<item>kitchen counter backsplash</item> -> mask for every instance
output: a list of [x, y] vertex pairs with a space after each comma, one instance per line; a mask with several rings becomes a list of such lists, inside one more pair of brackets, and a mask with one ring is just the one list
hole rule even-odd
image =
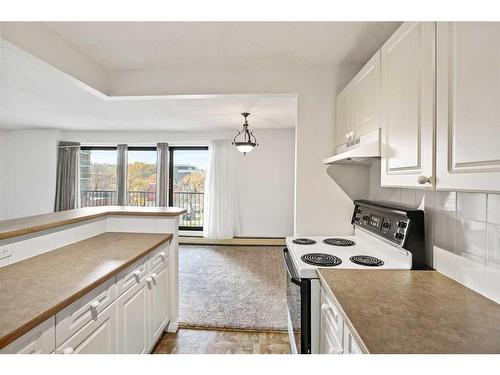
[[466, 192], [427, 191], [414, 189], [394, 188], [380, 188], [380, 164], [375, 162], [370, 168], [369, 200], [381, 200], [412, 205], [425, 211], [426, 231], [426, 257], [429, 265], [445, 275], [499, 303], [500, 303], [500, 194], [493, 194]]

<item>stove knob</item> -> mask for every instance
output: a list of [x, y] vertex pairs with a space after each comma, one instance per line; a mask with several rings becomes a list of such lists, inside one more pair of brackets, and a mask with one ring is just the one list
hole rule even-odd
[[390, 229], [391, 227], [391, 223], [387, 221], [383, 223], [382, 227], [385, 229]]
[[359, 217], [355, 217], [353, 218], [354, 222], [359, 222], [360, 220], [360, 218]]
[[353, 211], [356, 213], [360, 213], [363, 211], [361, 209], [357, 208]]
[[399, 232], [398, 232], [394, 234], [395, 239], [398, 240], [402, 240], [404, 238], [404, 234]]
[[364, 217], [363, 215], [363, 220], [368, 221], [370, 217], [369, 215], [365, 215]]
[[398, 227], [403, 229], [407, 227], [407, 223], [405, 221], [401, 220], [399, 221], [398, 221], [397, 225]]

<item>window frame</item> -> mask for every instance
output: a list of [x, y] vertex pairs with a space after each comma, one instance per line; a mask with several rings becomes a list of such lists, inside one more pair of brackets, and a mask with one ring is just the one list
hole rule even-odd
[[[173, 192], [174, 194], [173, 188], [174, 156], [174, 152], [179, 150], [186, 151], [194, 151], [203, 150], [208, 151], [209, 147], [207, 146], [169, 146], [169, 173], [168, 180], [169, 178], [168, 185], [168, 205], [173, 208]], [[186, 231], [203, 231], [203, 226], [187, 226], [179, 225], [179, 230]]]

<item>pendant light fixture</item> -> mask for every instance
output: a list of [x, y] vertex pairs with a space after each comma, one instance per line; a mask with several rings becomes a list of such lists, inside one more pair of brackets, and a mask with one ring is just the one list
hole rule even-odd
[[245, 118], [242, 131], [239, 131], [235, 137], [232, 144], [235, 145], [239, 152], [243, 153], [244, 155], [249, 152], [253, 150], [258, 144], [256, 138], [253, 133], [248, 130], [248, 126], [247, 117], [251, 114], [246, 112], [240, 114]]

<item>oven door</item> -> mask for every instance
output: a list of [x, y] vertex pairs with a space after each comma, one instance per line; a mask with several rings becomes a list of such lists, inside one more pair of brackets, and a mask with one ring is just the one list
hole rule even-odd
[[289, 254], [288, 249], [283, 250], [284, 256], [284, 263], [288, 273], [287, 284], [287, 298], [288, 320], [288, 328], [290, 344], [294, 353], [311, 354], [311, 334], [310, 330], [311, 324], [310, 293], [310, 279], [300, 279]]

